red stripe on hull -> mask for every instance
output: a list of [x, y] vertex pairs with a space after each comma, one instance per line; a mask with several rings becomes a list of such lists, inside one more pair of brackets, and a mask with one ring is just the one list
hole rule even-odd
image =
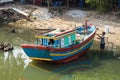
[[58, 48], [60, 49], [51, 48], [51, 51], [54, 52], [63, 52], [71, 50], [75, 48], [78, 48], [83, 45], [90, 41], [95, 35], [95, 33], [92, 35], [87, 39], [81, 43], [79, 44], [77, 44], [69, 48]]
[[90, 37], [81, 43], [79, 44], [74, 45], [69, 48], [60, 48], [58, 49], [50, 47], [40, 45], [28, 44], [22, 44], [21, 47], [24, 48], [35, 48], [44, 50], [48, 50], [52, 52], [65, 52], [71, 50], [75, 48], [78, 48], [90, 41], [95, 35], [96, 31], [95, 33], [90, 36]]
[[44, 50], [51, 50], [51, 47], [48, 47], [40, 45], [28, 44], [21, 44], [21, 47], [24, 48], [34, 48]]
[[54, 61], [54, 62], [59, 63], [66, 63], [76, 59], [82, 55], [86, 53], [88, 53], [86, 52], [90, 49], [89, 48], [79, 53], [77, 53], [77, 54], [72, 56], [58, 61]]

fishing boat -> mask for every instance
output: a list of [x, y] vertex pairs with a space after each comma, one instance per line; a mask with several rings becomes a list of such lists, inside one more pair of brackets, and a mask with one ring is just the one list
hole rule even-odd
[[77, 27], [73, 29], [64, 31], [62, 30], [57, 29], [53, 31], [51, 31], [44, 33], [35, 35], [35, 44], [21, 44], [21, 46], [24, 51], [30, 59], [34, 60], [49, 61], [61, 63], [65, 63], [73, 60], [86, 53], [87, 53], [87, 52], [92, 45], [94, 40], [95, 32], [96, 34], [96, 29], [94, 25], [86, 25], [88, 26], [82, 25], [84, 26]]

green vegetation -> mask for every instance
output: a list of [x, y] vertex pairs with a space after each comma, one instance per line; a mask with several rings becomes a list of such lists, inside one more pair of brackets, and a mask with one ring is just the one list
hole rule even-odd
[[107, 12], [111, 10], [112, 10], [117, 7], [117, 4], [118, 0], [86, 0], [86, 2], [92, 9], [96, 9], [98, 12], [102, 13]]

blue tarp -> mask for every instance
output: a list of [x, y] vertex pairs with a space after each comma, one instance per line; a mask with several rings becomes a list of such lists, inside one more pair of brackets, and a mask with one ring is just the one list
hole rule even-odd
[[83, 8], [84, 2], [84, 0], [79, 0], [79, 7], [82, 8]]
[[118, 5], [120, 9], [120, 0], [118, 0]]

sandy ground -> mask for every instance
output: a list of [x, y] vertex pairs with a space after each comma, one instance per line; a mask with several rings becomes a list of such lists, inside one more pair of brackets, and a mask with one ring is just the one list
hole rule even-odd
[[[9, 25], [16, 27], [18, 27], [28, 29], [41, 29], [56, 28], [63, 29], [65, 30], [75, 28], [73, 27], [77, 26], [75, 27], [80, 26], [85, 23], [83, 22], [86, 20], [88, 20], [88, 24], [92, 24], [96, 26], [96, 27], [100, 29], [96, 31], [98, 32], [96, 33], [101, 34], [104, 30], [105, 32], [105, 26], [108, 25], [109, 25], [109, 33], [106, 34], [106, 37], [108, 37], [108, 42], [111, 42], [116, 45], [120, 45], [120, 36], [119, 38], [120, 32], [120, 19], [117, 17], [113, 15], [100, 15], [102, 14], [97, 15], [97, 13], [93, 11], [83, 11], [86, 12], [86, 17], [78, 17], [74, 18], [70, 16], [65, 14], [66, 10], [65, 12], [64, 10], [63, 15], [58, 15], [53, 18], [48, 18], [44, 20], [45, 19], [39, 20], [41, 19], [33, 19], [33, 16], [32, 18], [32, 22], [25, 20], [26, 19], [19, 20], [14, 23], [9, 23]], [[25, 6], [26, 8], [26, 5], [23, 6], [19, 5], [15, 6], [17, 5], [13, 5], [12, 7], [16, 7], [28, 13], [32, 11], [33, 10], [29, 9], [28, 10], [29, 6], [31, 7], [31, 6], [32, 5], [27, 5], [27, 9], [22, 8]], [[41, 13], [41, 11], [43, 11], [43, 7], [41, 10], [41, 7], [32, 6], [32, 8], [32, 9], [37, 8], [35, 9], [36, 11], [34, 12], [40, 12], [38, 13], [37, 14]], [[95, 39], [96, 40], [98, 40], [96, 36]], [[44, 15], [44, 14], [45, 13], [41, 14]]]

